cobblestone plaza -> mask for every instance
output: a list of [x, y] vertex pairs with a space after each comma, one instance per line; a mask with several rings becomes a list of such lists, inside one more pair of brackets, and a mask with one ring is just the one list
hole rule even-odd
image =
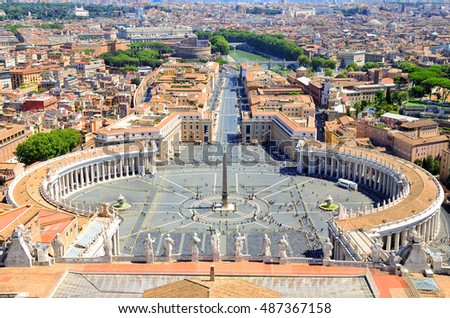
[[[129, 178], [94, 185], [71, 195], [68, 199], [83, 205], [98, 206], [100, 197], [105, 202], [113, 203], [122, 194], [131, 205], [131, 210], [119, 213], [123, 220], [120, 227], [121, 254], [143, 255], [143, 242], [148, 233], [157, 239], [155, 243], [155, 255], [162, 255], [164, 251], [162, 244], [165, 234], [170, 233], [175, 242], [173, 250], [175, 254], [188, 255], [192, 236], [194, 232], [198, 233], [201, 240], [201, 252], [205, 255], [211, 255], [210, 242], [210, 229], [219, 229], [222, 235], [221, 252], [225, 255], [233, 255], [233, 244], [238, 231], [246, 237], [243, 253], [254, 256], [262, 255], [263, 233], [267, 233], [272, 241], [271, 251], [273, 256], [278, 256], [277, 243], [284, 234], [289, 242], [288, 257], [319, 256], [321, 252], [321, 241], [328, 237], [326, 221], [331, 217], [330, 212], [324, 212], [317, 206], [330, 194], [335, 201], [355, 210], [376, 205], [379, 199], [361, 189], [358, 193], [337, 187], [335, 180], [323, 180], [295, 174], [289, 166], [294, 163], [273, 160], [267, 157], [265, 150], [259, 147], [242, 148], [237, 146], [230, 151], [228, 166], [228, 183], [229, 201], [236, 204], [236, 211], [226, 212], [213, 211], [212, 206], [220, 202], [222, 179], [222, 166], [213, 159], [205, 160], [199, 151], [195, 151], [193, 164], [171, 164], [158, 167], [156, 174]], [[179, 159], [186, 163], [187, 148]]]

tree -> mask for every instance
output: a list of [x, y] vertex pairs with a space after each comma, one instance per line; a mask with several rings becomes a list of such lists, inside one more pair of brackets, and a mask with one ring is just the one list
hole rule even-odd
[[416, 85], [412, 87], [411, 91], [411, 95], [414, 97], [423, 97], [425, 93], [424, 88], [420, 85]]
[[347, 78], [347, 71], [345, 70], [341, 72], [335, 77], [338, 78]]
[[406, 85], [408, 83], [408, 79], [402, 76], [395, 76], [394, 79], [394, 84], [396, 84], [398, 88], [403, 85]]
[[354, 62], [352, 62], [347, 65], [347, 70], [350, 71], [357, 71], [361, 68]]
[[336, 61], [331, 59], [327, 59], [323, 64], [324, 69], [325, 68], [329, 68], [333, 70], [336, 68]]
[[435, 175], [439, 174], [440, 162], [439, 160], [435, 160], [432, 155], [428, 155], [423, 161], [423, 163], [422, 167], [429, 172], [434, 175]]
[[366, 62], [361, 69], [361, 70], [366, 72], [370, 69], [374, 68], [378, 68], [378, 63], [374, 62]]
[[421, 167], [423, 166], [423, 161], [420, 159], [416, 159], [415, 161], [414, 159], [414, 164], [415, 164]]
[[17, 159], [24, 164], [29, 165], [39, 161], [44, 161], [64, 154], [72, 150], [81, 142], [81, 138], [78, 132], [73, 129], [66, 129], [64, 130], [54, 130], [48, 133], [38, 133], [33, 135], [24, 142], [19, 144], [15, 153]]
[[396, 91], [392, 93], [392, 102], [398, 105], [403, 105], [404, 102], [408, 101], [409, 97], [409, 94], [405, 91]]
[[420, 67], [416, 66], [416, 65], [409, 61], [402, 61], [398, 66], [403, 72], [410, 73], [418, 69], [420, 69]]
[[362, 110], [362, 106], [360, 102], [355, 102], [353, 106], [353, 107], [355, 110], [355, 114], [358, 115]]
[[222, 55], [226, 55], [230, 52], [230, 48], [229, 44], [226, 39], [222, 36], [213, 36], [209, 38], [209, 40], [211, 43], [211, 49], [213, 53], [218, 52], [222, 54]]
[[431, 78], [424, 80], [421, 84], [425, 87], [425, 91], [431, 91], [431, 89], [436, 87], [440, 88], [442, 92], [441, 97], [441, 98], [444, 103], [447, 99], [450, 93], [450, 79], [444, 78]]
[[325, 76], [332, 77], [333, 75], [333, 69], [329, 68], [325, 68], [324, 70]]
[[214, 61], [220, 65], [228, 64], [228, 62], [224, 59], [220, 57], [218, 58]]
[[392, 96], [390, 87], [388, 87], [386, 91], [386, 98], [385, 96], [386, 101], [388, 104], [392, 104]]
[[139, 78], [134, 78], [131, 80], [131, 84], [134, 84], [138, 86], [140, 85], [141, 81]]
[[385, 94], [383, 90], [378, 90], [375, 94], [375, 103], [377, 104], [381, 104], [385, 99]]
[[124, 73], [131, 72], [137, 72], [138, 70], [139, 69], [135, 66], [125, 66], [120, 68], [120, 71]]
[[314, 72], [318, 71], [318, 69], [323, 67], [326, 60], [320, 57], [317, 56], [313, 58], [311, 62], [311, 66]]
[[304, 55], [303, 55], [298, 58], [299, 64], [301, 66], [307, 67], [311, 66], [311, 60], [308, 56]]

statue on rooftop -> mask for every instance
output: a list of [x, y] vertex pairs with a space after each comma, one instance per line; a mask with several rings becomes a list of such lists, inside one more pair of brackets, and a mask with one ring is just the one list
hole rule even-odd
[[60, 233], [57, 233], [55, 237], [52, 241], [51, 243], [54, 253], [54, 257], [56, 258], [60, 258], [64, 256], [64, 245], [62, 241]]
[[153, 243], [155, 243], [156, 239], [152, 239], [150, 233], [149, 234], [148, 232], [147, 237], [144, 242], [144, 254], [146, 258], [146, 262], [149, 263], [153, 263], [154, 261]]
[[174, 241], [171, 237], [170, 234], [167, 234], [167, 235], [163, 242], [164, 243], [165, 255], [165, 256], [169, 258], [169, 261], [172, 254], [172, 249], [175, 242]]
[[263, 256], [270, 257], [271, 255], [271, 251], [270, 249], [271, 245], [271, 241], [267, 234], [264, 234], [263, 243]]
[[333, 245], [328, 237], [327, 239], [326, 237], [325, 243], [324, 243], [322, 248], [323, 254], [323, 259], [328, 261], [330, 260], [332, 255]]
[[372, 260], [374, 263], [382, 261], [381, 260], [381, 253], [382, 245], [377, 238], [375, 241], [373, 245], [372, 244], [371, 252]]
[[281, 240], [278, 242], [279, 252], [279, 257], [282, 259], [286, 259], [287, 257], [287, 253], [288, 243], [286, 239], [285, 235], [283, 235]]
[[240, 236], [242, 235], [238, 232], [235, 240], [234, 249], [235, 256], [242, 256], [242, 252], [245, 238], [245, 236]]
[[192, 258], [198, 258], [199, 254], [199, 249], [198, 245], [199, 245], [201, 241], [197, 234], [198, 233], [194, 233], [192, 238], [191, 245], [191, 254]]

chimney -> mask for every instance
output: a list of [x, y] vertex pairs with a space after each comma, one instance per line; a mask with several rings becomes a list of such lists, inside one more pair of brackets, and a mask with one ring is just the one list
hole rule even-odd
[[210, 270], [210, 281], [213, 281], [211, 282], [215, 281], [215, 266], [213, 265], [211, 265]]

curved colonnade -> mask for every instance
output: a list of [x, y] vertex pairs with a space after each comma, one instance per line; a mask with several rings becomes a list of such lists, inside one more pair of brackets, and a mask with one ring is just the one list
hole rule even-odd
[[384, 197], [383, 204], [378, 203], [376, 207], [367, 207], [362, 211], [353, 211], [340, 206], [339, 216], [329, 222], [330, 237], [334, 246], [335, 259], [365, 260], [370, 253], [370, 249], [376, 239], [380, 240], [384, 250], [389, 251], [393, 250], [397, 252], [404, 245], [409, 234], [415, 229], [422, 237], [425, 242], [431, 242], [436, 236], [440, 227], [439, 211], [444, 198], [444, 192], [437, 180], [428, 172], [410, 162], [388, 155], [360, 148], [351, 148], [341, 147], [337, 149], [330, 145], [316, 143], [299, 143], [297, 150], [299, 157], [297, 169], [299, 173], [331, 179], [343, 178], [357, 183], [361, 187], [378, 194]]
[[[384, 203], [356, 211], [341, 206], [338, 216], [329, 222], [329, 231], [334, 247], [335, 259], [366, 260], [375, 239], [381, 239], [384, 251], [398, 251], [404, 244], [411, 231], [415, 230], [428, 242], [434, 239], [439, 230], [439, 211], [444, 198], [443, 190], [435, 178], [423, 169], [409, 162], [381, 153], [373, 153], [368, 150], [352, 148], [326, 149], [323, 144], [315, 142], [297, 145], [298, 159], [297, 171], [301, 173], [331, 179], [344, 178], [358, 183], [360, 187], [377, 192], [385, 198]], [[11, 183], [7, 195], [8, 202], [16, 207], [26, 205], [31, 205], [53, 209], [57, 208], [80, 215], [89, 216], [99, 211], [92, 211], [76, 205], [64, 198], [69, 194], [97, 183], [149, 173], [155, 173], [156, 169], [153, 160], [153, 149], [132, 144], [127, 144], [120, 146], [97, 148], [69, 154], [31, 166]]]
[[[114, 146], [91, 149], [66, 155], [33, 165], [20, 175], [16, 177], [9, 187], [7, 195], [7, 201], [16, 207], [24, 205], [33, 205], [48, 208], [57, 208], [80, 215], [89, 216], [99, 211], [90, 211], [83, 206], [79, 206], [64, 198], [68, 195], [83, 188], [97, 183], [110, 181], [122, 178], [132, 177], [146, 173], [155, 173], [155, 166], [153, 160], [153, 151], [145, 147], [139, 147], [135, 145], [127, 144], [123, 146]], [[101, 201], [98, 206], [100, 210]]]

